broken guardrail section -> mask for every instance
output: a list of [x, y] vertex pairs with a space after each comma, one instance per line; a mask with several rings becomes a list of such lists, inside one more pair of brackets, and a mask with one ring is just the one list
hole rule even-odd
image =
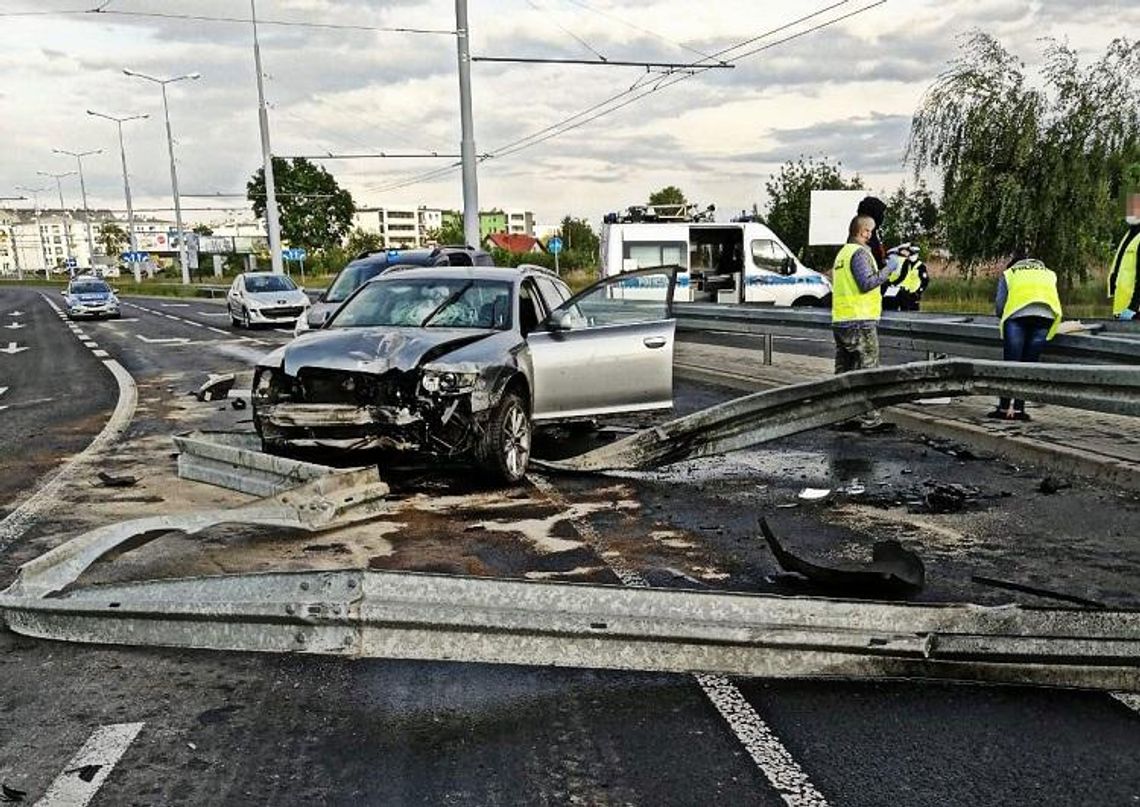
[[531, 461], [536, 466], [555, 471], [588, 472], [652, 468], [679, 461], [738, 450], [786, 436], [850, 419], [870, 408], [947, 395], [983, 395], [1006, 396], [1077, 408], [1126, 415], [1140, 415], [1140, 365], [1060, 365], [986, 361], [953, 360], [913, 363], [848, 373], [821, 380], [786, 386], [737, 398], [635, 434], [564, 461]]

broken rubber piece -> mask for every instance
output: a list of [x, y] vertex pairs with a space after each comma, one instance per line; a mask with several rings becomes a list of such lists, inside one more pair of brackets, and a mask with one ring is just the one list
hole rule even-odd
[[198, 390], [195, 395], [199, 401], [214, 401], [226, 398], [234, 385], [236, 378], [233, 373], [218, 375], [210, 375], [207, 380]]
[[127, 487], [134, 486], [138, 481], [137, 477], [130, 475], [113, 475], [101, 470], [97, 475], [103, 486], [110, 487]]
[[790, 552], [780, 543], [765, 519], [760, 518], [761, 531], [780, 567], [785, 571], [794, 573], [830, 592], [852, 596], [880, 598], [893, 598], [915, 594], [925, 586], [925, 566], [917, 554], [893, 540], [879, 541], [873, 545], [871, 562], [858, 568], [830, 567], [808, 561]]

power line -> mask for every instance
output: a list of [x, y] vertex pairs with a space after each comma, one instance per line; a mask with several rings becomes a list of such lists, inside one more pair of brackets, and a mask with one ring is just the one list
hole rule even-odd
[[663, 62], [632, 61], [607, 59], [595, 60], [564, 58], [512, 57], [501, 57], [473, 56], [471, 62], [515, 63], [536, 64], [562, 64], [604, 66], [632, 66], [650, 68], [663, 68], [673, 70], [696, 69], [703, 70], [713, 68], [734, 68], [734, 65], [726, 63], [703, 65], [695, 68], [691, 63]]
[[640, 32], [648, 34], [677, 47], [691, 52], [708, 59], [712, 59], [713, 57], [699, 50], [668, 38], [651, 30], [636, 25], [616, 16], [595, 8], [586, 3], [581, 0], [567, 0], [575, 5], [597, 15], [613, 20]]
[[[592, 53], [603, 62], [607, 61], [606, 57], [582, 38], [559, 23], [557, 19], [553, 19], [553, 24], [563, 32], [572, 38]], [[533, 0], [526, 0], [532, 9], [541, 12], [545, 11]]]

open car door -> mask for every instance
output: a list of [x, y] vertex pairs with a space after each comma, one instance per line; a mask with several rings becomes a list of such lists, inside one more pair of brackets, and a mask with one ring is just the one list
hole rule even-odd
[[527, 338], [533, 366], [533, 417], [536, 421], [671, 407], [675, 321], [672, 317], [672, 301], [678, 266], [643, 269], [607, 277], [557, 307]]

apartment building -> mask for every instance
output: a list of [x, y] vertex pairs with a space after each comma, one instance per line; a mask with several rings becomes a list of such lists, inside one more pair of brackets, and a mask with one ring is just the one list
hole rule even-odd
[[443, 211], [422, 206], [359, 207], [353, 217], [353, 226], [366, 232], [378, 234], [381, 238], [381, 245], [386, 248], [414, 248], [426, 246], [434, 233], [442, 227]]

